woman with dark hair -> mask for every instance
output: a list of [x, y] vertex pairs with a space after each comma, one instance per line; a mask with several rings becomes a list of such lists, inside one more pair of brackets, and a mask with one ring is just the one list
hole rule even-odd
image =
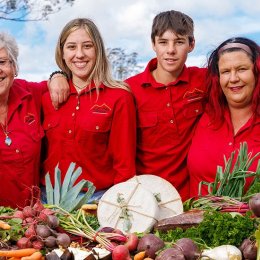
[[[224, 166], [224, 157], [229, 158], [232, 152], [239, 149], [241, 143], [247, 142], [248, 150], [254, 155], [260, 151], [260, 105], [259, 101], [260, 95], [260, 88], [259, 75], [260, 67], [259, 58], [260, 52], [259, 47], [254, 41], [241, 37], [228, 39], [221, 44], [211, 53], [208, 62], [207, 82], [209, 87], [209, 98], [206, 110], [199, 122], [195, 132], [188, 156], [188, 166], [190, 177], [190, 197], [197, 196], [199, 191], [198, 186], [201, 181], [210, 182], [214, 182], [216, 173], [217, 166]], [[202, 196], [208, 193], [207, 186], [202, 186]], [[252, 165], [250, 169], [255, 170], [257, 165], [257, 160]]]

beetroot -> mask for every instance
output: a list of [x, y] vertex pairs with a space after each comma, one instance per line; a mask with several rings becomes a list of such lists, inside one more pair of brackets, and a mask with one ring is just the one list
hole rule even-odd
[[44, 240], [45, 247], [46, 246], [48, 248], [52, 248], [56, 247], [57, 243], [56, 245], [56, 238], [54, 236], [50, 236], [48, 237]]
[[176, 248], [168, 248], [164, 250], [157, 256], [156, 256], [155, 260], [186, 260], [185, 256], [184, 255], [181, 251]]
[[131, 260], [131, 259], [128, 248], [124, 245], [119, 245], [115, 247], [112, 252], [112, 259], [115, 260]]
[[34, 225], [30, 225], [25, 232], [24, 236], [28, 238], [32, 238], [37, 235], [36, 234], [36, 233]]
[[252, 241], [249, 239], [244, 239], [240, 247], [239, 248], [241, 251], [244, 258], [248, 260], [255, 260], [257, 257], [257, 248], [254, 241]]
[[174, 243], [173, 248], [177, 248], [178, 250], [182, 251], [183, 255], [184, 255], [186, 260], [194, 260], [198, 259], [199, 254], [200, 255], [198, 247], [192, 239], [186, 238], [182, 238], [178, 240], [177, 240], [175, 244]]
[[251, 211], [252, 209], [252, 211], [256, 217], [260, 217], [260, 193], [256, 193], [255, 195], [250, 198], [249, 203], [249, 207]]
[[44, 225], [40, 225], [40, 224], [36, 226], [36, 233], [39, 237], [44, 238], [46, 238], [51, 235], [51, 232], [48, 226]]
[[57, 245], [62, 246], [60, 247], [66, 248], [70, 246], [71, 240], [69, 236], [65, 233], [59, 233], [57, 236], [56, 241]]
[[138, 252], [142, 251], [146, 251], [147, 256], [151, 258], [155, 258], [156, 254], [156, 252], [164, 247], [164, 241], [155, 235], [153, 234], [147, 234], [140, 238], [139, 240], [138, 247], [137, 245], [137, 250]]
[[53, 215], [47, 215], [47, 220], [46, 218], [47, 224], [50, 228], [54, 228], [54, 229], [58, 227], [59, 225], [59, 220], [57, 216]]

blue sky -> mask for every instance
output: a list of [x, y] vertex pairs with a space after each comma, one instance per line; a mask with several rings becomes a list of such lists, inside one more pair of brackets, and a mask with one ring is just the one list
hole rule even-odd
[[75, 0], [75, 4], [70, 8], [64, 8], [64, 10], [50, 16], [48, 21], [34, 22], [16, 22], [0, 21], [0, 31], [7, 31], [16, 37], [20, 51], [19, 60], [20, 70], [19, 77], [24, 78], [28, 80], [37, 81], [48, 78], [49, 74], [57, 68], [54, 57], [54, 52], [57, 39], [60, 32], [63, 27], [68, 21], [77, 17], [87, 17], [93, 20], [99, 28], [103, 36], [107, 48], [114, 48], [118, 47], [124, 49], [126, 53], [138, 52], [138, 59], [141, 64], [146, 64], [148, 60], [154, 57], [150, 41], [150, 34], [153, 17], [160, 12], [173, 9], [178, 10], [187, 14], [193, 18], [195, 25], [195, 32], [196, 46], [193, 52], [188, 56], [187, 65], [203, 66], [206, 62], [206, 55], [215, 47], [220, 43], [228, 38], [235, 36], [242, 36], [251, 38], [260, 44], [260, 21], [259, 17], [260, 9], [260, 0], [254, 0], [183, 0], [113, 0], [109, 1], [105, 0]]

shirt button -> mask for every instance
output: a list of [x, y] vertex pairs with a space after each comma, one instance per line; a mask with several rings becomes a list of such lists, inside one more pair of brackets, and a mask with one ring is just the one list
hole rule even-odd
[[165, 87], [165, 90], [168, 90], [168, 87]]
[[72, 113], [72, 117], [76, 116], [75, 115], [75, 113]]
[[166, 106], [169, 107], [172, 105], [169, 103], [168, 102]]
[[48, 127], [52, 126], [50, 125], [52, 124], [48, 123]]
[[197, 113], [200, 111], [197, 109], [194, 111]]
[[234, 144], [231, 142], [229, 142], [229, 146], [232, 146]]
[[18, 153], [20, 152], [19, 149], [16, 149], [15, 152]]
[[98, 130], [101, 128], [98, 126], [95, 127], [97, 131]]
[[71, 134], [72, 132], [72, 130], [68, 130], [68, 133]]
[[170, 122], [172, 125], [174, 122], [174, 120], [171, 119]]

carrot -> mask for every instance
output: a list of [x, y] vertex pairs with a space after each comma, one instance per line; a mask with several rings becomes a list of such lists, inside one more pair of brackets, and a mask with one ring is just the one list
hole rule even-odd
[[8, 258], [8, 260], [21, 260], [21, 258], [19, 257], [10, 257], [12, 258]]
[[40, 260], [42, 257], [42, 253], [39, 251], [37, 251], [32, 254], [33, 255], [22, 257], [21, 260]]
[[33, 254], [35, 252], [39, 250], [32, 248], [26, 248], [24, 249], [8, 250], [0, 250], [0, 257], [11, 257], [20, 258], [25, 256], [29, 256]]
[[140, 252], [136, 254], [135, 253], [134, 260], [143, 260], [145, 258], [146, 254], [146, 252], [144, 251], [142, 251]]
[[0, 228], [6, 230], [7, 230], [11, 229], [11, 226], [5, 222], [1, 220], [0, 221]]
[[97, 204], [83, 204], [81, 207], [81, 209], [89, 211], [87, 210], [97, 210]]

